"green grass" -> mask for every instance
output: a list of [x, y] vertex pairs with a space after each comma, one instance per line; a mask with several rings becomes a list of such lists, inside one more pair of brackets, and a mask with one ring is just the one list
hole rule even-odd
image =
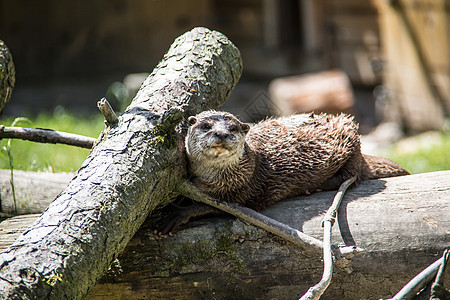
[[398, 163], [408, 170], [412, 174], [444, 170], [450, 170], [450, 132], [445, 133], [438, 133], [430, 135], [420, 135], [409, 139], [408, 143], [398, 143], [386, 157]]
[[[45, 144], [13, 139], [11, 141], [11, 152], [13, 159], [13, 165], [14, 169], [30, 171], [71, 172], [76, 171], [81, 165], [89, 153], [90, 150], [72, 146], [57, 144]], [[96, 138], [104, 128], [104, 123], [101, 114], [97, 117], [88, 119], [80, 119], [67, 114], [51, 115], [42, 114], [31, 119], [31, 123], [25, 122], [20, 122], [15, 126], [39, 128], [46, 128], [88, 136]], [[0, 150], [3, 155], [0, 156], [0, 168], [5, 169], [9, 169], [9, 163], [6, 152], [3, 148], [7, 146], [8, 139], [0, 140]], [[0, 125], [10, 126], [15, 119], [10, 118], [0, 118]]]

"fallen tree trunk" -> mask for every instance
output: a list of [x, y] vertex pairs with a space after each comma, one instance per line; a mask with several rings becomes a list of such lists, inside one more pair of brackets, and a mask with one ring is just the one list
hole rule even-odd
[[189, 116], [207, 109], [220, 107], [240, 77], [242, 66], [238, 49], [222, 34], [202, 28], [197, 28], [178, 38], [152, 73], [146, 80], [129, 107], [120, 117], [118, 124], [110, 128], [101, 141], [93, 150], [68, 186], [52, 203], [49, 207], [16, 241], [12, 246], [0, 254], [0, 289], [2, 299], [81, 299], [103, 274], [141, 225], [149, 213], [159, 205], [170, 202], [174, 195], [174, 187], [185, 175], [184, 161], [177, 146], [177, 135], [174, 130], [184, 115]]
[[[264, 231], [233, 219], [200, 220], [185, 227], [172, 238], [159, 239], [152, 235], [151, 220], [140, 230], [126, 248], [112, 272], [103, 278], [89, 294], [88, 299], [120, 298], [139, 299], [143, 297], [173, 299], [178, 297], [185, 299], [211, 298], [226, 299], [293, 299], [300, 296], [320, 280], [322, 273], [322, 255], [304, 251]], [[358, 187], [348, 190], [338, 215], [338, 223], [333, 228], [333, 243], [354, 244], [367, 250], [366, 254], [353, 257], [350, 268], [336, 268], [331, 285], [320, 299], [375, 299], [386, 298], [395, 294], [412, 278], [442, 255], [443, 250], [449, 246], [450, 210], [450, 171], [446, 171], [362, 182]], [[335, 192], [322, 192], [282, 202], [265, 211], [266, 215], [300, 230], [314, 238], [322, 239], [323, 231], [321, 224], [323, 216], [331, 204]], [[446, 288], [450, 285], [447, 275]]]
[[[184, 227], [172, 238], [156, 238], [152, 233], [152, 222], [159, 220], [156, 213], [140, 229], [113, 265], [109, 273], [103, 277], [90, 293], [86, 299], [114, 299], [171, 298], [196, 299], [200, 298], [237, 299], [292, 299], [300, 297], [308, 288], [319, 281], [322, 273], [322, 255], [304, 251], [281, 239], [233, 218], [215, 218], [193, 222]], [[348, 190], [338, 214], [338, 224], [333, 227], [333, 243], [355, 244], [366, 249], [366, 254], [354, 257], [351, 262], [351, 270], [345, 267], [335, 268], [331, 285], [320, 299], [377, 299], [393, 296], [412, 278], [423, 269], [441, 256], [443, 249], [449, 246], [450, 210], [450, 170], [415, 175], [362, 182], [358, 187]], [[322, 238], [321, 222], [332, 201], [335, 192], [322, 192], [281, 202], [263, 213], [318, 239]], [[10, 219], [0, 223], [0, 248], [8, 245], [19, 233], [14, 231], [26, 228], [37, 216], [30, 215]], [[450, 287], [449, 275], [444, 286]]]
[[57, 196], [60, 193], [67, 187], [74, 175], [73, 173], [59, 173], [37, 172], [27, 172], [18, 170], [14, 170], [14, 187], [16, 202], [14, 204], [13, 190], [11, 184], [11, 175], [10, 170], [2, 169], [0, 172], [0, 188], [1, 212], [7, 214], [19, 214], [17, 215], [42, 213]]

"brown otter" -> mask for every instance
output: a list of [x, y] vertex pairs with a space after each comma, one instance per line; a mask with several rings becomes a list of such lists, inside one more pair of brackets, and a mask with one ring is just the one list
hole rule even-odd
[[[205, 111], [188, 119], [189, 127], [185, 141], [188, 160], [188, 171], [191, 180], [199, 189], [213, 197], [223, 201], [234, 202], [256, 210], [261, 210], [283, 199], [320, 190], [336, 189], [348, 178], [356, 175], [357, 181], [378, 178], [405, 175], [410, 174], [399, 165], [385, 158], [365, 155], [361, 154], [358, 128], [351, 116], [342, 114], [337, 116], [324, 114], [316, 115], [296, 115], [263, 121], [251, 127], [238, 119], [230, 113], [213, 111]], [[161, 235], [171, 233], [181, 224], [185, 223], [192, 217], [218, 211], [204, 204], [197, 203], [190, 208], [178, 211], [176, 216], [167, 221], [155, 232]]]

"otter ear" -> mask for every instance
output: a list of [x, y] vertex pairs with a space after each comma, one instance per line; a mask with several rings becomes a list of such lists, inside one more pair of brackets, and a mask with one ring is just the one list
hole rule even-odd
[[250, 127], [250, 125], [246, 123], [242, 123], [241, 127], [242, 125], [242, 130], [246, 133], [249, 131]]
[[190, 116], [188, 119], [188, 123], [191, 125], [193, 125], [197, 122], [197, 118], [194, 116]]

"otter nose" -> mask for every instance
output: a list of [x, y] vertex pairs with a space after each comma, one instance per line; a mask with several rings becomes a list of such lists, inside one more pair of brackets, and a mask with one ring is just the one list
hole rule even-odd
[[229, 134], [226, 132], [220, 131], [216, 131], [218, 132], [214, 132], [214, 136], [219, 139], [223, 140], [229, 137]]

